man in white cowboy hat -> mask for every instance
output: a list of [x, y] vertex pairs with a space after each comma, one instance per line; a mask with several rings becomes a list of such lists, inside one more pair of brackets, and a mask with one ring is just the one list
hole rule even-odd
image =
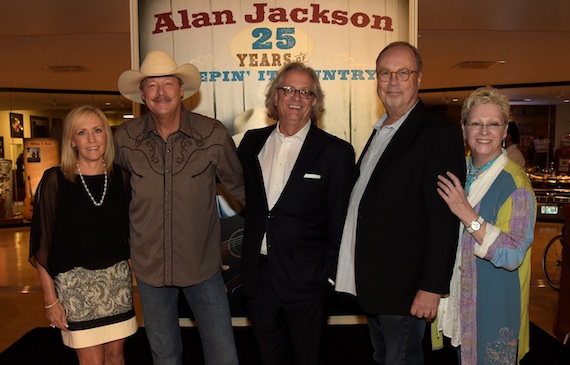
[[128, 70], [119, 77], [118, 86], [121, 93], [130, 100], [145, 104], [150, 112], [137, 119], [123, 123], [115, 133], [118, 154], [117, 163], [130, 172], [132, 199], [129, 210], [131, 258], [141, 300], [145, 327], [155, 364], [182, 364], [182, 346], [178, 317], [178, 292], [182, 291], [199, 325], [206, 364], [238, 364], [228, 302], [221, 273], [221, 234], [216, 202], [216, 177], [237, 200], [244, 204], [243, 175], [234, 144], [225, 126], [219, 121], [188, 111], [181, 102], [197, 92], [202, 78], [196, 67], [188, 63], [178, 66], [173, 58], [165, 51], [150, 51], [141, 65], [140, 71]]

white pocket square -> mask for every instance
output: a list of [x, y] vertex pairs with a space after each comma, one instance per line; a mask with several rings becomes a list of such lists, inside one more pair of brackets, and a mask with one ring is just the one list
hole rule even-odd
[[305, 173], [304, 176], [304, 178], [309, 179], [321, 179], [321, 175], [310, 173]]

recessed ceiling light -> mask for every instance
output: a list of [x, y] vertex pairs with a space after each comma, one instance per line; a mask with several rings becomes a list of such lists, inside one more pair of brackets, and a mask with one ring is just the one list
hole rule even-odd
[[532, 101], [532, 99], [528, 98], [524, 98], [523, 101], [528, 102]]
[[564, 99], [563, 102], [566, 103], [570, 103], [570, 99]]
[[450, 68], [474, 69], [487, 69], [495, 67], [506, 63], [506, 61], [465, 61], [454, 65]]
[[454, 102], [458, 102], [459, 99], [457, 98], [453, 98], [452, 101]]
[[133, 119], [134, 117], [134, 115], [130, 114], [125, 114], [124, 116], [123, 114], [123, 119]]

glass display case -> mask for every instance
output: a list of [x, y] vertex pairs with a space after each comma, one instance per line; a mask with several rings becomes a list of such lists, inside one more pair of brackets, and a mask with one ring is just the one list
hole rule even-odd
[[570, 175], [556, 175], [550, 172], [535, 172], [528, 174], [535, 192], [537, 203], [537, 221], [548, 222], [564, 222], [565, 219], [562, 213], [562, 206], [570, 203]]
[[12, 178], [12, 161], [7, 159], [0, 159], [0, 218], [13, 217], [12, 192], [13, 185]]

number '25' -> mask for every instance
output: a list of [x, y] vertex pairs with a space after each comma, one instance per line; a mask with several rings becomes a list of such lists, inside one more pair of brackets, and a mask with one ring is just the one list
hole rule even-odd
[[[270, 40], [273, 34], [272, 30], [268, 28], [257, 28], [252, 31], [252, 36], [257, 39], [252, 45], [252, 49], [273, 49], [273, 42]], [[290, 35], [295, 33], [295, 28], [276, 28], [276, 47], [279, 49], [290, 49], [294, 47], [296, 43], [296, 39]]]

